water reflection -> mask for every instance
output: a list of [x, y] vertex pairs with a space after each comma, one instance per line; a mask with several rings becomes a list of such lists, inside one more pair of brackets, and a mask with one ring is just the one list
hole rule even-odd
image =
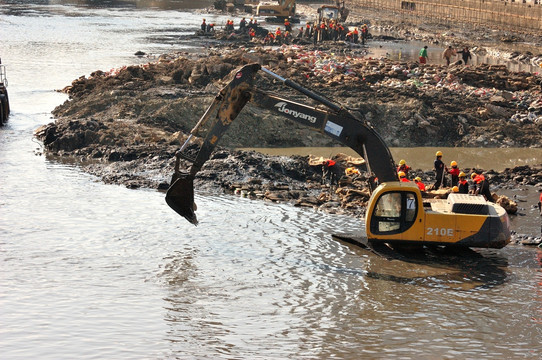
[[[368, 43], [369, 48], [369, 52], [368, 56], [376, 58], [384, 57], [393, 60], [405, 62], [418, 60], [418, 53], [421, 48], [428, 44], [421, 41], [374, 41]], [[497, 65], [506, 65], [509, 71], [539, 73], [542, 69], [539, 67], [529, 63], [525, 63], [487, 55], [472, 53], [472, 58], [468, 64], [474, 66], [482, 64]], [[430, 45], [428, 49], [429, 63], [433, 64], [446, 65], [445, 59], [441, 56], [445, 48], [437, 45]], [[461, 56], [452, 57], [452, 62], [461, 60]], [[537, 54], [537, 50], [533, 49], [533, 53]], [[498, 47], [503, 47], [500, 43]]]

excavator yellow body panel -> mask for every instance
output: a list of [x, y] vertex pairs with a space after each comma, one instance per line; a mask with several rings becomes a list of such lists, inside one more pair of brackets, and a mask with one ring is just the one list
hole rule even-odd
[[389, 182], [379, 186], [373, 193], [369, 201], [366, 217], [366, 228], [368, 240], [374, 242], [384, 242], [396, 244], [448, 245], [472, 247], [482, 247], [501, 248], [510, 242], [509, 220], [505, 210], [498, 205], [486, 201], [483, 197], [463, 194], [450, 194], [447, 199], [422, 199], [421, 193], [414, 183], [394, 182]]

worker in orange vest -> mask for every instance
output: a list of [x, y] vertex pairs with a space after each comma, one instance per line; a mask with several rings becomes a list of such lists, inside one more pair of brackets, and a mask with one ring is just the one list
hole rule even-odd
[[408, 173], [410, 169], [411, 171], [411, 167], [407, 165], [405, 160], [403, 159], [401, 159], [398, 166], [397, 171], [400, 172], [400, 171], [404, 172], [408, 179]]
[[422, 192], [427, 190], [426, 189], [425, 184], [423, 183], [421, 178], [419, 177], [415, 177], [414, 182], [415, 180], [415, 183]]
[[285, 19], [284, 21], [285, 31], [291, 32], [292, 30], [291, 24], [290, 23], [288, 19]]
[[282, 33], [279, 27], [278, 26], [275, 32], [275, 37], [279, 42], [280, 40], [281, 35], [282, 37]]
[[358, 44], [359, 34], [357, 26], [355, 29], [354, 27], [353, 34], [353, 39], [354, 43]]
[[411, 181], [406, 178], [406, 174], [403, 172], [401, 171], [398, 173], [399, 179], [402, 182], [409, 182]]
[[458, 185], [458, 183], [460, 171], [458, 167], [458, 165], [456, 161], [451, 161], [451, 165], [450, 163], [451, 168], [449, 169], [447, 169], [448, 174], [452, 175], [451, 176], [451, 183], [452, 187]]
[[483, 174], [478, 174], [474, 172], [470, 175], [476, 185], [475, 194], [476, 195], [480, 194], [484, 196], [488, 201], [493, 202], [495, 202], [494, 201], [489, 188], [489, 183], [488, 181]]

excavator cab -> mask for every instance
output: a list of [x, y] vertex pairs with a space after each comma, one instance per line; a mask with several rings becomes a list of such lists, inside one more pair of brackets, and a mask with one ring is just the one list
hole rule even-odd
[[380, 235], [394, 235], [403, 233], [412, 227], [416, 219], [418, 208], [418, 203], [416, 193], [396, 190], [383, 193], [376, 201], [373, 214], [369, 222], [369, 226], [372, 233]]

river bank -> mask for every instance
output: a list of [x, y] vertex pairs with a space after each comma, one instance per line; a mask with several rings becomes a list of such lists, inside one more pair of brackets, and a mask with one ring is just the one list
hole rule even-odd
[[[128, 66], [108, 72], [96, 71], [88, 77], [81, 77], [64, 89], [71, 99], [54, 109], [55, 122], [38, 129], [35, 135], [43, 141], [48, 156], [73, 159], [87, 171], [100, 177], [107, 183], [123, 184], [131, 188], [146, 187], [166, 190], [173, 168], [174, 154], [218, 91], [230, 78], [231, 72], [248, 61], [257, 61], [275, 72], [362, 114], [390, 146], [531, 147], [539, 147], [542, 142], [542, 78], [535, 74], [510, 72], [503, 66], [446, 66], [428, 64], [422, 67], [417, 63], [365, 58], [357, 52], [361, 50], [346, 43], [324, 43], [317, 46], [303, 45], [262, 46], [258, 43], [230, 39], [214, 46], [202, 54], [177, 53], [165, 54], [157, 61], [139, 66]], [[344, 180], [339, 189], [322, 185], [321, 164], [310, 163], [308, 157], [265, 156], [260, 153], [231, 150], [238, 147], [338, 146], [333, 141], [279, 117], [264, 113], [249, 104], [220, 141], [221, 146], [198, 174], [196, 181], [197, 188], [204, 191], [233, 193], [274, 201], [291, 202], [298, 206], [308, 206], [332, 212], [362, 217], [369, 194], [363, 178]], [[501, 172], [485, 169], [493, 188], [522, 185], [542, 186], [542, 166], [518, 166]], [[267, 91], [280, 92], [281, 96], [313, 103], [263, 77], [257, 85]], [[435, 181], [431, 169], [421, 169], [415, 172], [428, 184]]]

